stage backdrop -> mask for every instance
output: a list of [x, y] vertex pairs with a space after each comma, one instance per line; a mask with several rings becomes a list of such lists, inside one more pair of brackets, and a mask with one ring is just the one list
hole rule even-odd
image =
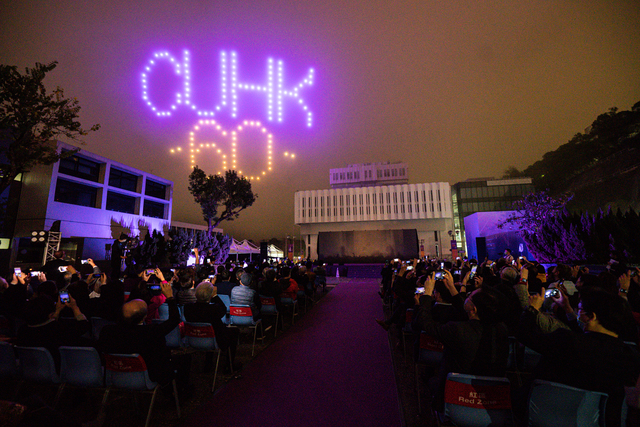
[[383, 262], [390, 259], [398, 258], [407, 260], [418, 257], [418, 244], [417, 231], [413, 229], [405, 229], [403, 230], [382, 230], [360, 231], [328, 232], [320, 232], [318, 238], [318, 254], [319, 258], [328, 262], [348, 263], [367, 262]]

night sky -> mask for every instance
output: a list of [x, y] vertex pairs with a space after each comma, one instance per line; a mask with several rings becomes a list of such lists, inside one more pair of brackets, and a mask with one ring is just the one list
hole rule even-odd
[[[46, 80], [48, 88], [63, 87], [67, 96], [79, 98], [82, 107], [81, 122], [87, 128], [99, 122], [102, 130], [87, 137], [84, 149], [174, 181], [173, 220], [204, 224], [200, 211], [186, 188], [190, 169], [189, 136], [200, 119], [196, 112], [213, 111], [221, 130], [208, 126], [196, 132], [196, 143], [216, 142], [223, 152], [231, 154], [228, 136], [221, 135], [248, 120], [262, 123], [238, 133], [238, 168], [248, 175], [264, 171], [268, 154], [264, 135], [273, 135], [273, 170], [252, 183], [259, 200], [235, 221], [221, 226], [235, 238], [261, 240], [299, 232], [293, 224], [293, 195], [296, 190], [329, 188], [328, 169], [362, 162], [403, 161], [409, 164], [409, 182], [456, 182], [475, 177], [499, 177], [509, 165], [523, 169], [589, 126], [598, 115], [615, 106], [627, 110], [640, 99], [640, 1], [627, 1], [349, 1], [345, 0], [233, 1], [110, 1], [104, 2], [25, 0], [0, 3], [0, 63], [22, 67], [58, 60], [59, 66]], [[221, 105], [221, 52], [236, 52], [238, 82], [266, 86], [268, 58], [283, 62], [283, 88], [289, 92], [313, 70], [313, 84], [298, 91], [312, 115], [312, 126], [307, 126], [307, 114], [292, 96], [282, 99], [282, 122], [275, 107], [269, 121], [267, 91], [239, 92], [236, 118], [228, 105]], [[156, 52], [167, 52], [182, 64], [184, 50], [189, 50], [192, 108], [176, 103], [176, 92], [185, 93], [183, 81], [165, 59], [149, 66]], [[201, 150], [194, 162], [210, 174], [221, 170], [220, 157], [213, 149]], [[160, 110], [178, 106], [171, 116], [159, 118], [143, 100], [142, 75], [148, 65], [148, 96]]]

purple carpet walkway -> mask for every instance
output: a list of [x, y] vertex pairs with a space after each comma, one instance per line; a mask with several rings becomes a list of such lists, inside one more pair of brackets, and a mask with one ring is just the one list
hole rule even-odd
[[365, 279], [353, 279], [347, 283], [340, 283], [291, 328], [256, 357], [243, 371], [243, 379], [230, 381], [182, 425], [192, 427], [216, 426], [313, 427], [317, 426], [394, 427], [403, 425], [387, 335], [373, 319], [381, 316], [381, 302], [377, 293], [379, 280]]

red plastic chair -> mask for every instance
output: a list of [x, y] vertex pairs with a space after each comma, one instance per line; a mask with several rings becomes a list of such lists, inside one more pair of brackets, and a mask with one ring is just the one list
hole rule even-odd
[[[188, 322], [184, 323], [185, 336], [188, 346], [194, 349], [204, 351], [213, 351], [217, 352], [217, 356], [212, 387], [211, 391], [215, 391], [215, 387], [221, 352], [216, 340], [215, 333], [212, 325], [208, 323]], [[230, 365], [232, 359], [231, 354], [231, 350], [229, 347], [229, 357]], [[233, 367], [231, 365], [231, 371], [233, 371]]]
[[[138, 354], [105, 354], [106, 384], [108, 386], [132, 391], [151, 392], [152, 396], [145, 424], [145, 427], [148, 427], [156, 397], [160, 386], [156, 383], [150, 380], [146, 364], [143, 358]], [[176, 383], [174, 378], [172, 384], [178, 418], [181, 416]]]

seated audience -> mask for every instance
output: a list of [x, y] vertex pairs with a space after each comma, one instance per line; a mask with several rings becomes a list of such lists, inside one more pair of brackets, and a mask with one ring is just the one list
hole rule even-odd
[[260, 309], [262, 305], [260, 298], [257, 292], [250, 288], [252, 277], [247, 273], [243, 273], [240, 278], [240, 285], [233, 288], [231, 292], [230, 300], [231, 304], [249, 305], [252, 309], [254, 321], [261, 318]]
[[[171, 350], [166, 346], [165, 336], [179, 325], [180, 319], [177, 303], [174, 297], [170, 284], [164, 280], [162, 273], [158, 271], [156, 273], [161, 281], [161, 291], [169, 307], [169, 318], [164, 322], [157, 324], [144, 324], [147, 313], [147, 305], [145, 301], [139, 299], [135, 299], [122, 305], [121, 317], [117, 325], [107, 325], [103, 327], [96, 347], [103, 353], [140, 354], [145, 361], [151, 380], [157, 382], [162, 386], [168, 385], [175, 376], [180, 394], [188, 390], [190, 363], [188, 358], [175, 356], [172, 360]], [[173, 373], [177, 370], [177, 374]]]
[[[426, 279], [424, 294], [415, 294], [416, 304], [420, 305], [418, 313], [418, 318], [420, 329], [441, 342], [444, 346], [443, 362], [436, 377], [430, 381], [430, 389], [434, 396], [433, 404], [436, 411], [442, 411], [444, 407], [444, 388], [447, 374], [451, 372], [485, 376], [505, 376], [509, 350], [508, 345], [508, 333], [506, 325], [502, 322], [499, 313], [499, 299], [495, 296], [495, 291], [485, 287], [473, 291], [467, 298], [463, 306], [469, 320], [439, 324], [433, 319], [432, 310], [432, 295], [435, 285], [435, 279], [433, 275]], [[453, 281], [452, 276], [447, 272], [444, 280]]]
[[[225, 357], [227, 356], [229, 347], [231, 350], [232, 364], [235, 358], [239, 332], [238, 328], [227, 328], [222, 321], [222, 317], [226, 316], [227, 309], [224, 303], [217, 295], [217, 291], [215, 286], [206, 280], [198, 285], [195, 292], [196, 298], [196, 303], [189, 304], [185, 304], [184, 309], [184, 314], [186, 322], [193, 322], [208, 323], [212, 325], [216, 336], [216, 340]], [[210, 370], [213, 353], [207, 353], [206, 367]]]
[[[608, 397], [605, 414], [607, 426], [620, 426], [621, 409], [625, 395], [624, 386], [634, 386], [640, 375], [640, 356], [622, 341], [619, 336], [624, 327], [623, 311], [625, 302], [619, 297], [598, 289], [594, 289], [581, 293], [577, 313], [573, 311], [567, 297], [561, 294], [556, 300], [563, 306], [575, 327], [571, 330], [559, 329], [547, 334], [543, 333], [537, 325], [536, 321], [544, 300], [544, 294], [531, 295], [529, 309], [522, 314], [518, 339], [525, 345], [542, 354], [542, 358], [535, 372], [535, 377], [579, 388], [607, 393]], [[585, 333], [576, 333], [579, 324]]]

